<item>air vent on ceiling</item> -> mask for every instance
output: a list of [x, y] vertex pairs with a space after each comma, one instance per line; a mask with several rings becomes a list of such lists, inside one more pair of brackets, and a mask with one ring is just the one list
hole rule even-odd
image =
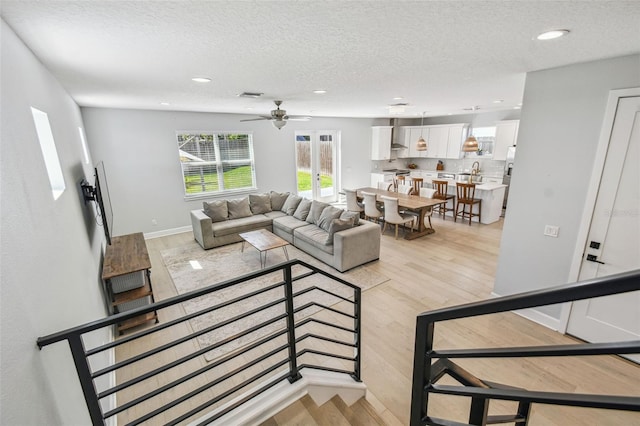
[[243, 92], [238, 95], [238, 97], [257, 98], [263, 95], [263, 93], [259, 92]]

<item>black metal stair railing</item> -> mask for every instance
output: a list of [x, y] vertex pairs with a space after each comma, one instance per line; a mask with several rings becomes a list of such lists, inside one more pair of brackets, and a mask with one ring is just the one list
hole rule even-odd
[[[361, 360], [361, 288], [299, 260], [293, 260], [226, 281], [37, 339], [40, 348], [62, 341], [68, 341], [91, 421], [95, 425], [104, 425], [106, 419], [126, 413], [124, 424], [135, 425], [151, 420], [165, 424], [177, 424], [198, 419], [203, 424], [210, 423], [254, 397], [287, 379], [291, 382], [298, 380], [302, 369], [311, 368], [347, 374], [360, 382]], [[194, 299], [211, 301], [202, 309], [122, 336], [109, 343], [90, 348], [85, 347], [87, 334], [153, 311], [176, 309], [177, 305]], [[184, 323], [195, 319], [207, 321], [207, 314], [255, 299], [253, 307], [231, 317], [199, 327], [184, 327]], [[219, 300], [221, 291], [270, 276], [274, 282], [226, 300]], [[123, 356], [111, 365], [92, 368], [92, 357], [127, 347], [136, 347], [139, 353]], [[184, 350], [185, 344], [197, 349], [196, 339], [201, 336], [215, 334], [228, 325], [237, 325], [242, 321], [246, 326], [199, 349]], [[108, 374], [117, 375], [118, 379], [115, 385], [101, 389], [96, 380]], [[237, 346], [205, 362], [200, 359], [211, 350], [225, 349], [231, 342]], [[105, 401], [115, 394], [118, 406], [111, 406]], [[250, 321], [253, 315], [269, 312], [266, 318]], [[313, 276], [322, 278], [311, 282], [304, 280]], [[292, 268], [303, 270], [294, 277]], [[189, 331], [182, 333], [177, 331], [180, 326]], [[328, 282], [337, 284], [328, 290]], [[210, 397], [203, 397], [203, 392], [210, 392]], [[243, 336], [249, 340], [238, 343]], [[299, 301], [306, 295], [308, 302]], [[331, 317], [322, 319], [323, 312]], [[157, 361], [164, 356], [165, 362]]]
[[[531, 391], [480, 379], [453, 363], [450, 359], [488, 358], [553, 357], [636, 354], [640, 352], [640, 340], [624, 342], [573, 344], [527, 347], [511, 347], [472, 349], [434, 349], [435, 325], [440, 322], [598, 297], [640, 290], [640, 270], [605, 277], [546, 289], [436, 310], [421, 314], [417, 318], [410, 422], [411, 426], [432, 425], [480, 425], [502, 423], [513, 423], [520, 426], [528, 424], [531, 404], [535, 403], [632, 411], [640, 411], [640, 397]], [[470, 397], [471, 401], [468, 424], [429, 416], [429, 398], [430, 394], [443, 394]], [[488, 409], [490, 400], [518, 401], [517, 414], [504, 416], [488, 416]], [[462, 386], [443, 385], [437, 383], [444, 375], [449, 375]]]

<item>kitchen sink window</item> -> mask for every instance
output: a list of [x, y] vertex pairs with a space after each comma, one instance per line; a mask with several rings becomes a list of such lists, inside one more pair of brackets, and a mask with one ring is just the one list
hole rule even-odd
[[478, 142], [478, 150], [477, 155], [481, 155], [492, 156], [493, 154], [496, 131], [496, 126], [490, 126], [488, 127], [481, 127], [473, 128], [471, 132], [476, 138]]

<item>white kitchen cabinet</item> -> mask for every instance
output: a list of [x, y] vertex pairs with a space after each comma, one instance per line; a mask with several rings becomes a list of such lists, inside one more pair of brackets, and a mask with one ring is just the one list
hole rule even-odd
[[502, 184], [503, 178], [501, 177], [489, 177], [483, 176], [482, 179], [482, 183], [495, 183]]
[[428, 148], [426, 152], [428, 158], [446, 158], [449, 131], [449, 127], [445, 125], [439, 125], [437, 126], [429, 126], [429, 137], [427, 141]]
[[463, 141], [466, 139], [468, 132], [469, 124], [456, 124], [449, 126], [448, 143], [447, 147], [446, 158], [453, 159], [458, 159], [462, 158], [464, 153], [461, 150]]
[[392, 126], [373, 126], [372, 129], [371, 152], [371, 160], [389, 160], [391, 156], [391, 146]]
[[503, 121], [496, 122], [496, 132], [493, 156], [492, 160], [498, 160], [505, 161], [507, 156], [507, 151], [509, 147], [516, 145], [519, 126], [519, 120], [507, 120]]

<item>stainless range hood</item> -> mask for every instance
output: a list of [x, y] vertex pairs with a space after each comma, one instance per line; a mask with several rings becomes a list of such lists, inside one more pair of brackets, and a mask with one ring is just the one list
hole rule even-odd
[[396, 118], [392, 118], [394, 119], [390, 119], [390, 125], [394, 127], [392, 127], [391, 142], [391, 150], [400, 150], [407, 149], [408, 147], [398, 141], [397, 138], [398, 133], [395, 129], [399, 126], [398, 123], [398, 119]]

